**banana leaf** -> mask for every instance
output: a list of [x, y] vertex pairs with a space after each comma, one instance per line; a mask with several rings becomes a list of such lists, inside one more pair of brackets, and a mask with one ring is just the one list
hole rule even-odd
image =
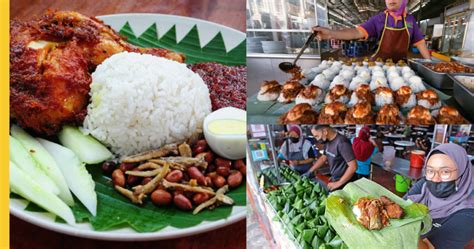
[[[425, 205], [414, 203], [410, 200], [406, 201], [391, 192], [378, 184], [363, 177], [362, 179], [348, 184], [341, 190], [335, 191], [327, 198], [325, 216], [334, 229], [347, 246], [352, 249], [365, 248], [418, 248], [418, 241], [421, 234], [425, 234], [430, 230], [432, 221], [428, 209]], [[361, 224], [357, 220], [352, 210], [354, 204], [360, 197], [378, 198], [384, 194], [404, 209], [404, 216], [400, 219], [390, 219], [390, 224], [386, 227], [380, 230], [368, 230]]]

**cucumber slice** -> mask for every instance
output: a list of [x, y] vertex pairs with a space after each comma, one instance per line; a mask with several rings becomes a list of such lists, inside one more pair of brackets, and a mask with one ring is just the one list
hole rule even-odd
[[68, 148], [74, 152], [79, 158], [83, 162], [90, 164], [97, 164], [109, 159], [113, 156], [111, 152], [103, 145], [94, 138], [92, 136], [83, 134], [77, 127], [64, 126], [62, 130], [58, 135], [60, 141], [62, 145]]
[[11, 130], [11, 135], [18, 140], [32, 157], [42, 168], [45, 173], [54, 181], [60, 192], [58, 196], [67, 204], [71, 206], [75, 203], [71, 194], [64, 177], [61, 172], [56, 163], [54, 159], [38, 141], [27, 133], [17, 125], [12, 125]]
[[50, 212], [60, 217], [64, 220], [69, 224], [74, 225], [75, 223], [75, 219], [73, 214], [70, 208], [57, 196], [50, 192], [46, 190], [40, 185], [33, 180], [28, 174], [23, 171], [14, 163], [10, 160], [10, 187], [13, 192], [36, 204], [41, 207]]
[[31, 156], [28, 152], [18, 140], [11, 136], [10, 137], [10, 160], [31, 177], [34, 181], [40, 185], [46, 190], [58, 195], [60, 191], [54, 182], [41, 167]]
[[85, 164], [81, 162], [74, 152], [67, 148], [44, 139], [38, 138], [38, 140], [48, 152], [52, 155], [63, 174], [69, 187], [72, 192], [84, 205], [91, 213], [94, 217], [96, 215], [97, 205], [97, 196], [95, 190], [95, 183], [85, 167]]

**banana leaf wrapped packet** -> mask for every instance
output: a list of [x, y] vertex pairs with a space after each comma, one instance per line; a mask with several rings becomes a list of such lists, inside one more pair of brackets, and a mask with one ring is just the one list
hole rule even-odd
[[[404, 200], [380, 185], [365, 178], [353, 182], [348, 184], [341, 190], [335, 191], [330, 194], [326, 201], [325, 217], [340, 237], [348, 247], [352, 249], [365, 248], [418, 248], [418, 242], [420, 235], [425, 234], [431, 229], [432, 220], [427, 206], [418, 203], [414, 203], [410, 200]], [[404, 214], [400, 219], [390, 219], [390, 224], [380, 230], [369, 230], [360, 223], [353, 212], [353, 204], [357, 202], [360, 198], [379, 198], [384, 195], [403, 208]]]

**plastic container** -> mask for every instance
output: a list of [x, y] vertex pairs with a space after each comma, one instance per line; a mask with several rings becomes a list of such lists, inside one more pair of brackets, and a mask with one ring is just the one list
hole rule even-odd
[[396, 191], [402, 193], [406, 193], [408, 190], [411, 183], [411, 181], [409, 178], [401, 176], [402, 175], [397, 174], [395, 177], [395, 187]]
[[423, 168], [425, 156], [425, 152], [420, 150], [412, 150], [410, 156], [410, 167], [415, 168]]

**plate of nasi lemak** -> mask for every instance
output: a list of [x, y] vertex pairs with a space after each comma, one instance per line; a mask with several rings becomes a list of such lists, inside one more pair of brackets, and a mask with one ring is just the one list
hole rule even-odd
[[71, 11], [48, 11], [42, 16], [26, 21], [11, 20], [10, 77], [10, 213], [21, 219], [47, 229], [75, 236], [107, 240], [153, 240], [174, 238], [200, 233], [232, 224], [245, 218], [246, 134], [246, 82], [245, 33], [214, 23], [186, 17], [156, 14], [124, 14], [90, 17]]

